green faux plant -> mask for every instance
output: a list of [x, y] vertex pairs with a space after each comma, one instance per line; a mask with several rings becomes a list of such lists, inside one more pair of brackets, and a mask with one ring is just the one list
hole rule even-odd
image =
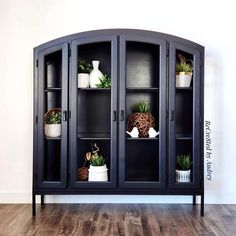
[[97, 84], [97, 88], [110, 88], [111, 86], [111, 79], [108, 75], [104, 74], [103, 76], [99, 78], [100, 82], [101, 83]]
[[88, 74], [92, 71], [93, 67], [91, 63], [88, 63], [86, 60], [80, 59], [78, 61], [78, 73], [88, 73]]
[[192, 163], [191, 159], [190, 154], [187, 155], [183, 154], [181, 155], [177, 155], [177, 169], [180, 170], [189, 170], [191, 167]]
[[57, 111], [53, 111], [46, 117], [45, 122], [47, 124], [60, 124], [61, 122], [61, 112]]
[[133, 113], [135, 112], [142, 113], [146, 113], [150, 112], [150, 105], [147, 103], [143, 101], [136, 103], [131, 107], [133, 108], [131, 108]]
[[102, 155], [95, 154], [97, 155], [92, 155], [90, 160], [90, 164], [93, 166], [101, 166], [105, 165], [106, 160], [105, 159]]
[[176, 64], [176, 72], [192, 72], [192, 66], [188, 64], [185, 62], [184, 63], [180, 63]]

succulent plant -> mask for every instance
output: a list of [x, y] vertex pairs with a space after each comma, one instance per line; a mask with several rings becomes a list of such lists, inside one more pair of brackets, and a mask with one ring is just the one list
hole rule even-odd
[[189, 170], [192, 164], [191, 157], [190, 159], [190, 154], [187, 155], [183, 154], [181, 155], [177, 155], [177, 169], [180, 170]]
[[176, 64], [176, 72], [192, 72], [192, 66], [188, 64], [186, 62], [182, 63]]
[[105, 159], [102, 155], [100, 155], [96, 154], [98, 155], [92, 155], [90, 160], [90, 164], [93, 166], [101, 166], [105, 165], [106, 160]]
[[89, 73], [91, 72], [93, 68], [92, 64], [87, 62], [86, 60], [80, 59], [78, 61], [78, 73]]
[[110, 88], [111, 86], [111, 79], [108, 75], [104, 74], [103, 76], [99, 78], [100, 82], [101, 83], [97, 84], [97, 88]]
[[45, 119], [45, 123], [48, 124], [60, 124], [61, 122], [61, 112], [57, 111], [52, 111]]
[[146, 113], [150, 112], [150, 105], [143, 101], [136, 103], [131, 107], [133, 108], [131, 108], [133, 113], [135, 112], [142, 113]]

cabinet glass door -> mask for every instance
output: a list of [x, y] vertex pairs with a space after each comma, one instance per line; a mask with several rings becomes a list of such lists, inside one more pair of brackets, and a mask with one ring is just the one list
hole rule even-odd
[[[117, 127], [117, 36], [100, 36], [84, 38], [72, 41], [71, 46], [72, 55], [71, 56], [71, 66], [70, 85], [71, 97], [70, 108], [71, 112], [70, 135], [70, 186], [73, 188], [111, 188], [116, 186], [116, 157], [117, 143], [116, 139]], [[93, 61], [99, 62], [98, 68], [102, 75], [96, 70], [90, 72], [90, 68]], [[79, 76], [83, 72], [90, 73], [88, 84]], [[99, 165], [103, 165], [103, 159], [106, 165], [105, 170]], [[100, 158], [101, 163], [96, 163], [96, 158]], [[93, 148], [96, 145], [100, 150]], [[90, 158], [86, 158], [90, 155], [87, 153], [91, 153]], [[84, 66], [89, 70], [87, 72]]]
[[166, 83], [166, 41], [143, 36], [123, 35], [120, 38], [120, 98], [119, 103], [120, 107], [119, 116], [119, 177], [119, 185], [124, 188], [157, 188], [164, 187], [165, 183], [166, 159]]
[[63, 188], [66, 187], [67, 181], [67, 106], [68, 98], [67, 100], [68, 78], [68, 44], [65, 43], [40, 51], [38, 55], [38, 98], [37, 123], [38, 121], [37, 130], [37, 140], [38, 144], [37, 155], [37, 187]]
[[[200, 54], [198, 50], [175, 43], [170, 44], [170, 66], [169, 70], [170, 74], [169, 81], [169, 154], [170, 167], [169, 165], [170, 185], [173, 188], [198, 188], [200, 181], [199, 177], [201, 172], [199, 164], [200, 164], [200, 155], [201, 151], [200, 144], [200, 78]], [[182, 71], [188, 72], [184, 74]]]

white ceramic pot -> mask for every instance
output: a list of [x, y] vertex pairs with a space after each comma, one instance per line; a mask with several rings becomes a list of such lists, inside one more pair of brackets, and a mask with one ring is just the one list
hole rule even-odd
[[108, 176], [106, 164], [102, 166], [94, 166], [90, 165], [88, 172], [89, 171], [88, 181], [108, 181]]
[[48, 137], [54, 138], [56, 137], [60, 137], [61, 135], [61, 124], [45, 124], [44, 128], [45, 130], [45, 135]]
[[78, 76], [78, 88], [88, 88], [89, 86], [89, 81], [90, 77], [89, 74], [85, 73], [79, 73]]
[[97, 86], [100, 82], [100, 79], [99, 78], [103, 76], [102, 72], [98, 69], [99, 65], [99, 61], [92, 61], [93, 69], [90, 74], [90, 87], [93, 88], [97, 88]]
[[192, 72], [180, 72], [176, 73], [176, 87], [190, 87], [192, 76]]
[[176, 170], [176, 182], [190, 182], [190, 180], [191, 170]]

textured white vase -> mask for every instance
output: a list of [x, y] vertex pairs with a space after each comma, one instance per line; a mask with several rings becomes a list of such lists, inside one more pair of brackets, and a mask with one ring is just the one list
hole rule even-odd
[[103, 75], [102, 72], [98, 69], [99, 67], [99, 61], [92, 61], [93, 69], [90, 74], [90, 87], [93, 88], [97, 88], [97, 85], [100, 84], [100, 80], [99, 77], [100, 79]]
[[176, 87], [190, 87], [192, 76], [192, 72], [180, 72], [176, 73]]
[[191, 170], [176, 170], [176, 182], [190, 182], [190, 180]]
[[102, 166], [94, 166], [90, 165], [88, 172], [89, 171], [88, 181], [108, 181], [108, 176], [106, 164]]
[[90, 78], [89, 74], [85, 73], [79, 73], [78, 76], [78, 88], [88, 88], [89, 86], [89, 82]]
[[61, 135], [61, 124], [45, 124], [44, 128], [45, 130], [45, 135], [50, 138], [60, 137]]

